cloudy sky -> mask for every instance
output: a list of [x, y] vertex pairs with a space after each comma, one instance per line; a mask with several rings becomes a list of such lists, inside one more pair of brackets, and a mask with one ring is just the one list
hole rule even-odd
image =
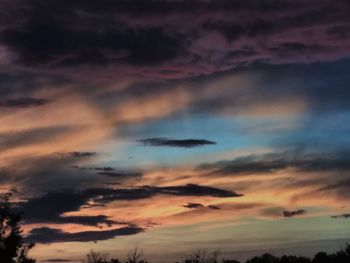
[[241, 259], [264, 252], [310, 255], [320, 250], [333, 251], [340, 249], [350, 238], [350, 88], [350, 5], [348, 0], [249, 0], [14, 0], [0, 0], [0, 192], [14, 191], [13, 201], [25, 213], [24, 234], [37, 244], [30, 254], [42, 261], [57, 259], [71, 261], [80, 259], [91, 249], [106, 251], [123, 258], [126, 250], [135, 246], [143, 248], [147, 257], [155, 262], [177, 259], [184, 254], [199, 248], [220, 249], [224, 255]]

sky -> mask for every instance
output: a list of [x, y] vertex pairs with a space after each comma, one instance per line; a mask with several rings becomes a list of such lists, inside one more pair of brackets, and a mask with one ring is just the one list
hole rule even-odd
[[0, 0], [0, 193], [13, 192], [12, 202], [24, 213], [23, 229], [27, 239], [37, 243], [30, 255], [42, 262], [74, 262], [80, 260], [91, 249], [108, 252], [113, 256], [123, 258], [127, 250], [136, 246], [143, 249], [147, 258], [153, 262], [172, 262], [197, 249], [219, 249], [224, 257], [242, 259], [263, 253], [312, 255], [321, 250], [332, 252], [341, 249], [350, 238], [350, 89], [350, 3], [346, 0], [124, 0]]

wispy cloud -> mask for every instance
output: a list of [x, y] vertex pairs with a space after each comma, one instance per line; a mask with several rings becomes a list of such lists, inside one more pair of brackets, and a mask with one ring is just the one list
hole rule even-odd
[[43, 262], [49, 262], [53, 263], [51, 262], [55, 263], [68, 262], [72, 262], [74, 261], [67, 259], [58, 258], [54, 259], [50, 259], [42, 261]]
[[146, 146], [162, 146], [173, 147], [190, 148], [202, 146], [207, 145], [214, 145], [217, 143], [215, 142], [203, 139], [184, 139], [180, 140], [178, 139], [158, 138], [149, 138], [147, 139], [138, 140]]
[[341, 218], [346, 219], [350, 218], [350, 214], [342, 214], [333, 216], [331, 217], [337, 219]]
[[117, 236], [121, 236], [134, 235], [144, 231], [141, 227], [131, 226], [130, 227], [126, 227], [108, 230], [94, 231], [86, 231], [82, 232], [70, 233], [64, 232], [58, 229], [47, 228], [47, 227], [36, 228], [31, 231], [28, 236], [27, 239], [33, 242], [40, 243], [45, 243], [68, 242], [92, 242], [111, 239]]
[[293, 217], [305, 214], [307, 212], [304, 210], [300, 210], [290, 211], [284, 210], [283, 212], [283, 216], [286, 217]]
[[0, 100], [0, 108], [4, 107], [5, 108], [20, 108], [35, 107], [42, 106], [50, 102], [46, 99], [32, 98], [27, 97], [29, 98], [24, 98], [8, 99]]
[[189, 203], [185, 205], [184, 206], [184, 207], [189, 208], [197, 208], [204, 207], [202, 204], [198, 203]]

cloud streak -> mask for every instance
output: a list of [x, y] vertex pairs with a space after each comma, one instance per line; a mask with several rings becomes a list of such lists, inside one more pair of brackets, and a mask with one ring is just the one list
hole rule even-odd
[[16, 99], [8, 99], [0, 100], [0, 108], [20, 108], [35, 107], [42, 106], [50, 102], [46, 99], [32, 98], [18, 98]]
[[307, 212], [304, 210], [300, 210], [290, 211], [284, 210], [283, 213], [283, 217], [289, 218], [287, 217], [293, 217], [305, 214]]
[[211, 175], [254, 175], [266, 173], [272, 173], [279, 170], [283, 170], [289, 168], [295, 168], [301, 171], [307, 172], [328, 171], [346, 171], [350, 169], [349, 160], [340, 156], [332, 158], [314, 155], [315, 156], [308, 156], [304, 158], [293, 158], [293, 154], [283, 153], [277, 154], [269, 154], [258, 156], [244, 156], [231, 161], [219, 161], [214, 163], [202, 164], [197, 167], [198, 170], [206, 171], [207, 170], [212, 170]]
[[62, 242], [93, 242], [111, 239], [117, 236], [121, 236], [134, 235], [144, 231], [141, 227], [130, 226], [126, 227], [108, 230], [96, 231], [85, 231], [81, 232], [71, 233], [64, 232], [60, 230], [46, 227], [36, 228], [32, 230], [27, 237], [28, 240], [32, 242], [44, 244]]
[[139, 140], [143, 145], [148, 146], [159, 146], [172, 147], [189, 148], [198, 147], [208, 145], [214, 145], [217, 143], [212, 141], [201, 139], [186, 139], [180, 140], [164, 138], [150, 138], [146, 139]]
[[188, 204], [183, 206], [183, 207], [192, 209], [195, 208], [199, 208], [204, 207], [202, 204], [198, 203], [188, 203]]
[[340, 214], [342, 215], [338, 215], [332, 216], [332, 218], [337, 219], [342, 219], [340, 218], [346, 219], [350, 218], [350, 214]]

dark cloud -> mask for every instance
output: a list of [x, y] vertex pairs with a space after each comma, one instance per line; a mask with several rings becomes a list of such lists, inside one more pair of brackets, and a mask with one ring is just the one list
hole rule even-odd
[[[82, 167], [75, 165], [73, 165], [72, 168], [85, 171], [94, 171], [98, 174], [103, 175], [107, 177], [116, 178], [124, 178], [140, 177], [143, 175], [142, 173], [138, 171], [126, 170], [118, 170], [114, 168], [110, 167]], [[87, 155], [88, 157], [90, 156], [88, 155]]]
[[175, 147], [190, 148], [202, 146], [207, 145], [215, 145], [216, 143], [212, 141], [201, 139], [187, 139], [179, 140], [164, 138], [150, 138], [146, 139], [138, 140], [146, 146], [160, 146]]
[[124, 178], [141, 177], [142, 175], [142, 173], [141, 172], [133, 171], [125, 171], [117, 170], [111, 167], [96, 167], [91, 169], [95, 170], [98, 174], [113, 178]]
[[339, 25], [332, 27], [327, 30], [327, 32], [330, 36], [335, 37], [341, 39], [345, 39], [350, 38], [350, 25], [346, 24], [342, 24], [344, 25]]
[[213, 205], [209, 205], [208, 208], [215, 210], [220, 210], [221, 208], [219, 206]]
[[[109, 64], [146, 65], [155, 65], [175, 58], [180, 52], [184, 45], [180, 34], [175, 32], [166, 32], [161, 25], [150, 27], [131, 27], [123, 22], [112, 17], [114, 12], [123, 11], [123, 6], [112, 4], [107, 0], [97, 6], [91, 2], [76, 1], [72, 4], [67, 2], [53, 1], [49, 3], [44, 3], [34, 0], [26, 5], [24, 24], [15, 26], [4, 30], [1, 35], [1, 40], [19, 55], [19, 62], [29, 65], [41, 65], [49, 63], [59, 67], [86, 65], [94, 65], [105, 66]], [[81, 24], [77, 27], [70, 23]], [[111, 14], [107, 16], [103, 13]], [[52, 12], [53, 7], [56, 11]], [[87, 13], [96, 15], [91, 16]]]
[[39, 197], [33, 198], [23, 203], [18, 204], [19, 208], [24, 212], [24, 218], [27, 223], [72, 223], [96, 226], [100, 224], [105, 224], [109, 225], [118, 224], [125, 224], [128, 222], [116, 222], [103, 215], [91, 216], [61, 216], [67, 212], [78, 211], [84, 205], [89, 206], [88, 201], [94, 201], [94, 203], [101, 205], [118, 200], [131, 200], [146, 199], [158, 195], [189, 196], [210, 196], [222, 198], [229, 197], [236, 197], [243, 196], [232, 191], [206, 186], [202, 186], [191, 184], [181, 186], [175, 186], [159, 187], [145, 186], [137, 188], [123, 188], [119, 189], [101, 188], [88, 189], [80, 191], [71, 191], [51, 192]]
[[188, 196], [209, 196], [221, 198], [230, 197], [239, 197], [243, 195], [231, 191], [213, 187], [207, 186], [202, 186], [194, 184], [188, 184], [183, 186], [168, 186], [162, 187], [148, 186], [144, 186], [136, 188], [123, 188], [117, 189], [103, 188], [89, 189], [84, 191], [83, 193], [85, 196], [94, 197], [98, 196], [97, 202], [103, 203], [118, 200], [131, 200], [146, 199], [158, 195]]
[[98, 154], [95, 152], [83, 152], [76, 151], [72, 152], [69, 152], [68, 154], [73, 157], [81, 158], [92, 157], [96, 156]]
[[[103, 31], [99, 31], [94, 32], [85, 27], [81, 30], [73, 29], [61, 24], [53, 19], [47, 17], [43, 19], [37, 18], [29, 23], [23, 31], [11, 30], [3, 31], [3, 36], [4, 42], [8, 44], [20, 54], [20, 62], [32, 65], [39, 64], [45, 64], [52, 61], [55, 57], [58, 59], [56, 65], [61, 66], [98, 65], [103, 66], [113, 63], [126, 63], [132, 65], [156, 65], [165, 61], [175, 58], [181, 50], [183, 45], [181, 38], [167, 33], [160, 27], [135, 29], [124, 27], [119, 25], [114, 28], [106, 26], [108, 21], [100, 21], [100, 26], [105, 27]], [[69, 57], [69, 49], [71, 49], [72, 55]], [[41, 45], [41, 49], [36, 48]]]
[[331, 217], [335, 219], [341, 218], [346, 219], [350, 218], [350, 214], [340, 214], [342, 215], [336, 215]]
[[159, 187], [157, 188], [153, 187], [153, 191], [157, 192], [160, 194], [178, 195], [191, 196], [205, 196], [222, 197], [220, 198], [229, 197], [239, 197], [244, 195], [236, 193], [235, 192], [218, 188], [207, 186], [202, 186], [194, 184], [188, 184], [184, 186], [177, 186]]
[[50, 102], [46, 99], [32, 98], [27, 97], [29, 98], [22, 97], [24, 98], [10, 99], [8, 99], [0, 100], [0, 108], [4, 107], [5, 108], [24, 108], [41, 106], [46, 104]]
[[336, 196], [337, 196], [343, 199], [349, 199], [350, 197], [350, 177], [347, 175], [349, 174], [340, 174], [341, 178], [336, 180], [330, 180], [325, 186], [318, 189], [317, 191], [323, 194], [326, 192], [332, 192], [336, 194]]
[[295, 168], [301, 171], [307, 172], [324, 171], [345, 171], [350, 170], [350, 161], [344, 157], [326, 157], [314, 155], [315, 156], [299, 156], [298, 159], [287, 153], [276, 154], [254, 155], [241, 157], [231, 161], [221, 161], [213, 163], [203, 164], [200, 165], [196, 168], [203, 171], [210, 170], [209, 175], [240, 175], [244, 174], [251, 175], [249, 174], [270, 173], [278, 170], [282, 170], [288, 168]]
[[115, 169], [111, 167], [97, 167], [93, 168], [93, 169], [99, 172], [110, 172], [115, 171]]
[[305, 214], [306, 212], [305, 210], [301, 210], [289, 211], [285, 211], [287, 210], [283, 211], [283, 217], [292, 217]]
[[98, 174], [104, 175], [108, 177], [115, 178], [122, 178], [137, 177], [141, 177], [142, 175], [142, 173], [132, 172], [119, 172], [115, 171], [117, 172], [98, 172]]
[[326, 52], [328, 48], [329, 47], [318, 45], [307, 45], [302, 43], [294, 42], [295, 43], [292, 42], [288, 43], [281, 43], [279, 46], [271, 48], [270, 50], [274, 52], [282, 52], [282, 54], [289, 53], [296, 53], [296, 54], [304, 52], [311, 53], [315, 53]]
[[31, 71], [27, 72], [25, 71], [12, 69], [11, 67], [2, 67], [0, 62], [0, 88], [1, 104], [6, 105], [6, 108], [2, 107], [2, 111], [9, 111], [18, 108], [38, 107], [46, 105], [55, 101], [56, 98], [48, 98], [45, 96], [34, 95], [37, 93], [48, 88], [58, 90], [62, 90], [70, 81], [68, 77], [55, 74], [48, 74], [44, 72], [40, 72], [35, 73]]
[[121, 222], [108, 219], [108, 217], [103, 215], [100, 215], [96, 216], [63, 216], [65, 217], [60, 216], [50, 222], [55, 223], [72, 223], [84, 225], [97, 226], [100, 224], [105, 224], [109, 226], [111, 226], [114, 224], [125, 224], [125, 222]]
[[2, 167], [1, 172], [0, 182], [6, 184], [15, 184], [23, 196], [39, 196], [49, 192], [55, 192], [60, 191], [63, 189], [82, 189], [87, 185], [93, 186], [101, 184], [101, 176], [87, 171], [70, 168], [88, 160], [90, 160], [90, 156], [85, 157], [83, 154], [81, 158], [68, 153], [58, 153], [54, 154], [51, 154], [39, 156], [25, 156], [18, 160], [14, 159], [13, 161]]
[[198, 203], [188, 203], [187, 205], [183, 205], [183, 207], [192, 209], [195, 208], [199, 208], [204, 207], [202, 204]]
[[32, 242], [38, 243], [42, 243], [46, 244], [48, 243], [65, 242], [94, 242], [98, 241], [111, 239], [117, 236], [134, 235], [144, 231], [144, 229], [136, 226], [130, 226], [126, 227], [116, 229], [97, 231], [88, 231], [72, 233], [64, 232], [60, 230], [46, 227], [36, 228], [30, 231], [27, 239]]
[[33, 144], [46, 142], [56, 138], [69, 132], [75, 129], [75, 127], [65, 126], [50, 126], [48, 127], [34, 128], [34, 129], [6, 132], [0, 133], [0, 150], [2, 151], [15, 148], [17, 147], [29, 145]]
[[33, 198], [22, 204], [21, 207], [26, 217], [30, 218], [33, 220], [41, 218], [55, 218], [61, 214], [65, 213], [65, 212], [78, 210], [79, 207], [87, 201], [89, 197], [84, 195], [83, 193], [72, 192], [68, 191], [62, 192], [56, 192], [48, 193], [40, 197]]
[[[264, 175], [268, 174], [272, 175], [271, 182], [282, 189], [299, 189], [308, 186], [313, 187], [315, 190], [307, 194], [307, 196], [327, 195], [332, 198], [343, 200], [349, 200], [350, 179], [348, 174], [350, 170], [349, 162], [346, 151], [321, 153], [321, 150], [317, 153], [308, 154], [298, 151], [294, 151], [257, 155], [253, 155], [242, 157], [229, 161], [222, 161], [204, 164], [198, 166], [197, 171], [202, 173], [202, 176], [212, 177], [233, 176], [253, 177], [259, 182], [259, 175]], [[295, 176], [288, 176], [288, 180], [279, 178], [279, 171], [288, 170], [292, 171], [293, 175], [302, 173], [303, 177]], [[236, 185], [236, 189], [246, 192], [248, 188], [255, 188], [254, 184], [248, 182]], [[302, 198], [297, 195], [293, 198]]]
[[[343, 57], [350, 51], [348, 38], [339, 39], [339, 35], [344, 36], [345, 29], [349, 24], [348, 14], [349, 6], [345, 0], [335, 2], [328, 0], [319, 1], [309, 0], [299, 3], [291, 0], [275, 1], [252, 1], [204, 0], [188, 1], [152, 0], [119, 1], [103, 0], [98, 2], [77, 0], [72, 1], [51, 0], [47, 1], [32, 0], [28, 1], [20, 0], [15, 2], [2, 1], [2, 10], [8, 10], [1, 13], [0, 42], [14, 54], [15, 63], [32, 67], [59, 70], [85, 68], [97, 74], [109, 75], [113, 73], [131, 73], [164, 78], [178, 78], [211, 73], [261, 62], [271, 64], [324, 61]], [[184, 23], [190, 19], [193, 23]]]
[[58, 259], [50, 259], [42, 261], [40, 262], [52, 262], [50, 263], [54, 262], [52, 263], [68, 262], [73, 262], [72, 260], [66, 259], [56, 258]]
[[[198, 203], [189, 203], [191, 202], [187, 203], [186, 205], [183, 205], [183, 207], [193, 209], [206, 207], [202, 204]], [[207, 208], [215, 210], [220, 210], [221, 208], [215, 205], [208, 205]]]
[[105, 224], [111, 226], [112, 224], [119, 223], [114, 221], [103, 215], [93, 216], [60, 216], [66, 212], [77, 211], [82, 205], [86, 203], [90, 196], [87, 196], [82, 193], [71, 192], [65, 191], [67, 192], [62, 192], [48, 193], [45, 195], [40, 197], [29, 199], [26, 203], [20, 204], [20, 208], [24, 214], [24, 218], [27, 223], [54, 223], [59, 224], [72, 223], [86, 225], [96, 226], [100, 224]]

